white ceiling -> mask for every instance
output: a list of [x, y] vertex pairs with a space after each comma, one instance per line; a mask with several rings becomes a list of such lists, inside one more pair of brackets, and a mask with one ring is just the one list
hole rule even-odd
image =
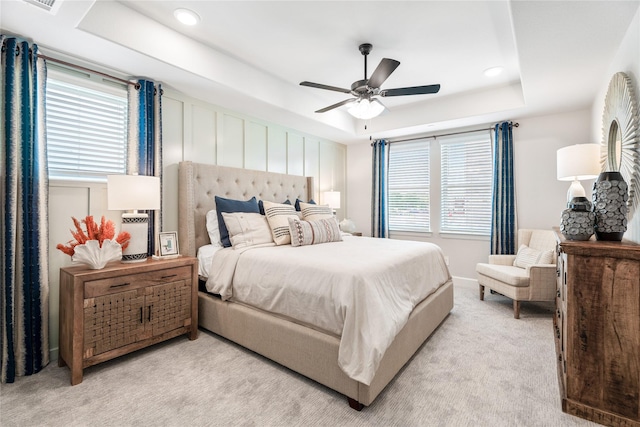
[[[164, 85], [219, 106], [338, 142], [349, 143], [380, 137], [404, 136], [463, 126], [485, 125], [497, 121], [590, 107], [606, 75], [607, 68], [638, 7], [640, 1], [365, 1], [107, 1], [57, 0], [59, 9], [53, 14], [20, 0], [0, 0], [0, 25], [3, 31], [31, 38], [46, 53], [85, 59], [88, 63], [133, 76], [142, 76], [161, 81]], [[353, 119], [343, 107], [319, 115], [314, 111], [350, 97], [340, 93], [299, 86], [303, 80], [347, 88], [355, 81], [364, 78], [364, 62], [357, 45], [367, 42], [374, 45], [367, 64], [369, 76], [383, 57], [395, 59], [402, 63], [383, 85], [383, 89], [441, 83], [439, 94], [383, 98], [389, 112], [366, 123]], [[173, 10], [180, 7], [191, 9], [202, 18], [196, 27], [185, 27], [174, 19]], [[492, 66], [502, 66], [506, 69], [499, 77], [485, 78], [483, 71]]]

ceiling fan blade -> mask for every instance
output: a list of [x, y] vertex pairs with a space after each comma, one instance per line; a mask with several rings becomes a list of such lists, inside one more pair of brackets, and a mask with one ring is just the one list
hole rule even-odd
[[340, 88], [338, 87], [321, 84], [305, 81], [304, 81], [300, 83], [300, 85], [305, 86], [321, 89], [330, 90], [345, 93], [350, 93], [352, 92], [348, 89]]
[[358, 99], [354, 98], [351, 98], [329, 106], [319, 110], [315, 111], [317, 113], [323, 113], [328, 111], [339, 107], [356, 101]]
[[379, 88], [384, 82], [393, 72], [400, 64], [400, 62], [392, 59], [383, 58], [371, 76], [368, 81], [368, 86], [372, 88]]
[[437, 93], [440, 89], [440, 84], [434, 84], [436, 85], [431, 85], [411, 87], [399, 88], [383, 90], [379, 94], [384, 97], [395, 96], [411, 95], [428, 94], [432, 94]]

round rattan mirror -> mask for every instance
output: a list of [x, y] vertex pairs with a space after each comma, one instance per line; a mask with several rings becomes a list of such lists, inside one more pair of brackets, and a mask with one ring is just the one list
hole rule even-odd
[[624, 73], [618, 72], [611, 79], [606, 96], [603, 117], [602, 162], [603, 170], [610, 171], [620, 171], [628, 185], [629, 197], [627, 204], [631, 217], [640, 203], [640, 162], [638, 126], [638, 107], [630, 78]]
[[609, 132], [607, 140], [607, 155], [608, 169], [612, 171], [619, 171], [621, 165], [622, 143], [620, 128], [618, 124], [617, 120], [613, 120], [610, 125]]

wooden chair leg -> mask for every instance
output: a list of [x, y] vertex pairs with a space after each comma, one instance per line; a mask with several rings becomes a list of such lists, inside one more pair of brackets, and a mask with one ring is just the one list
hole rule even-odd
[[520, 301], [513, 300], [514, 317], [515, 319], [519, 319], [520, 315]]
[[485, 286], [483, 285], [479, 285], [479, 292], [480, 300], [483, 301], [484, 299], [484, 294]]

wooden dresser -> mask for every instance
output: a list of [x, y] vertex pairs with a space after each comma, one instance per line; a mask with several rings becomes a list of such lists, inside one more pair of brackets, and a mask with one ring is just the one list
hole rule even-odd
[[59, 366], [69, 365], [71, 371], [71, 385], [82, 382], [84, 368], [88, 367], [159, 342], [184, 334], [192, 340], [197, 339], [198, 315], [197, 291], [198, 281], [197, 258], [183, 257], [166, 260], [149, 260], [145, 262], [125, 264], [118, 261], [108, 264], [104, 269], [94, 270], [81, 266], [66, 267], [60, 270], [59, 357]]
[[606, 425], [615, 426], [640, 426], [640, 245], [627, 242], [581, 241], [568, 241], [556, 230], [558, 245], [558, 274], [556, 308], [554, 319], [559, 380], [563, 411], [567, 413]]

